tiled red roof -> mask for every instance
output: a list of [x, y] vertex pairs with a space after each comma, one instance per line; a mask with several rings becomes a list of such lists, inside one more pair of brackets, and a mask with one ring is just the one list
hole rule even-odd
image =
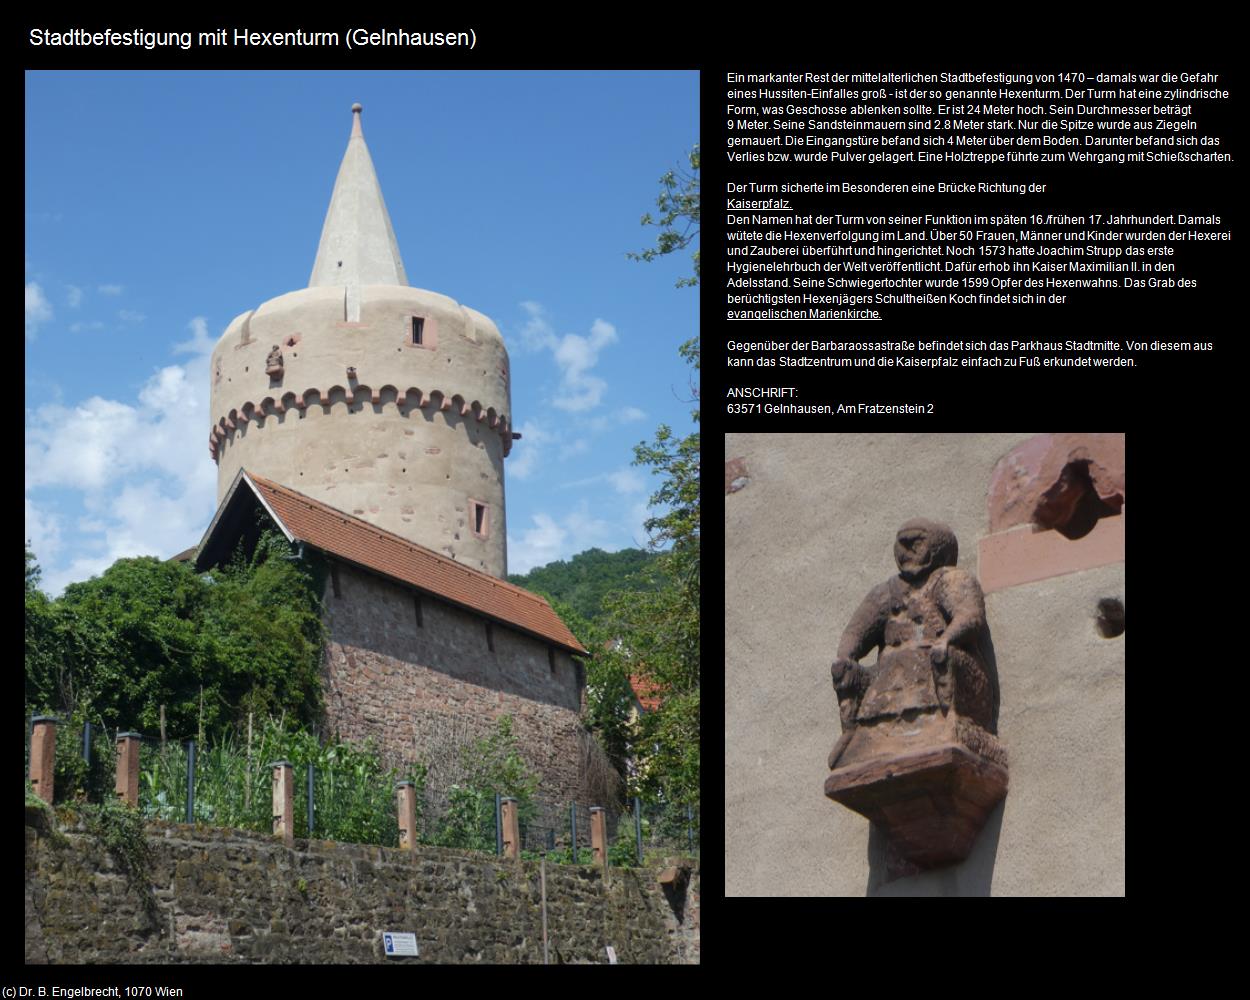
[[631, 687], [637, 700], [645, 711], [654, 711], [660, 706], [661, 702], [662, 687], [651, 679], [643, 676], [631, 675], [629, 679]]
[[375, 526], [252, 473], [244, 473], [271, 510], [298, 540], [332, 555], [407, 584], [551, 642], [581, 655], [587, 652], [544, 598], [447, 558]]

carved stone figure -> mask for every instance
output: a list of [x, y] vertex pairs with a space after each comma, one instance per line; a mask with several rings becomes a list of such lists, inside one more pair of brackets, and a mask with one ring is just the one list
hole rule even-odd
[[272, 377], [280, 377], [283, 373], [284, 369], [283, 358], [279, 345], [274, 344], [266, 359], [266, 374]]
[[[898, 531], [893, 552], [900, 574], [872, 589], [855, 612], [840, 641], [831, 672], [844, 732], [830, 753], [826, 793], [899, 835], [901, 853], [924, 866], [954, 860], [941, 794], [970, 795], [980, 816], [970, 831], [967, 822], [957, 838], [963, 858], [987, 812], [1006, 792], [1006, 755], [995, 736], [997, 691], [981, 587], [969, 572], [957, 568], [958, 543], [950, 527], [919, 518], [905, 523]], [[869, 666], [858, 661], [877, 648], [877, 661]], [[936, 838], [944, 845], [934, 852], [925, 845]], [[909, 822], [900, 826], [890, 818], [906, 814]], [[897, 809], [901, 800], [909, 803], [909, 809]]]

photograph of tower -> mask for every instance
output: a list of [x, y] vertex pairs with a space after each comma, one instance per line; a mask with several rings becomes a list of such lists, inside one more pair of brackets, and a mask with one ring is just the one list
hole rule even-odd
[[[697, 73], [30, 73], [27, 82], [27, 538], [50, 594], [100, 573], [117, 559], [157, 553], [207, 573], [253, 547], [264, 524], [325, 565], [322, 735], [378, 746], [388, 763], [427, 762], [433, 774], [456, 747], [487, 737], [508, 716], [519, 750], [553, 802], [583, 796], [585, 648], [547, 600], [507, 578], [588, 550], [645, 547], [653, 483], [631, 465], [633, 447], [659, 424], [686, 425], [688, 373], [677, 347], [697, 334], [697, 295], [676, 287], [690, 260], [664, 259], [642, 267], [628, 258], [654, 238], [637, 221], [655, 199], [656, 180], [697, 143]], [[85, 155], [78, 162], [59, 155], [71, 132]]]

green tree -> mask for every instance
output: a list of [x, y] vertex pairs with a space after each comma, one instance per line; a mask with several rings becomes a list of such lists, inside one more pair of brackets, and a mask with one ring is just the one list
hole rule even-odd
[[38, 586], [41, 573], [34, 554], [27, 543], [25, 554], [25, 627], [24, 631], [25, 701], [27, 710], [49, 711], [60, 704], [56, 680], [55, 626], [49, 600]]
[[[684, 804], [698, 802], [700, 765], [700, 535], [699, 432], [678, 438], [667, 425], [661, 425], [651, 443], [641, 442], [635, 449], [635, 464], [649, 466], [661, 481], [650, 501], [657, 513], [646, 522], [653, 547], [661, 552], [654, 567], [662, 585], [656, 591], [619, 594], [608, 601], [610, 626], [621, 639], [620, 655], [627, 659], [627, 673], [647, 678], [658, 689], [661, 705], [643, 716], [635, 740], [637, 789], [651, 797]], [[697, 354], [686, 357], [697, 369]], [[697, 408], [691, 418], [698, 420]]]
[[[553, 608], [590, 654], [585, 660], [585, 694], [582, 721], [602, 752], [600, 759], [583, 758], [582, 763], [582, 794], [601, 804], [623, 805], [634, 740], [633, 694], [625, 662], [619, 652], [619, 644], [601, 625], [582, 616], [559, 600], [548, 596]], [[605, 760], [612, 770], [610, 775], [597, 772]]]
[[557, 560], [522, 575], [509, 574], [509, 581], [527, 589], [564, 602], [584, 618], [592, 622], [602, 616], [602, 598], [615, 590], [648, 589], [655, 585], [647, 570], [655, 555], [639, 549], [623, 549], [611, 554], [593, 547], [566, 560]]
[[284, 536], [270, 525], [264, 529], [250, 559], [239, 552], [229, 564], [210, 574], [213, 581], [201, 617], [206, 655], [219, 682], [224, 704], [233, 707], [229, 721], [239, 723], [249, 715], [286, 715], [310, 724], [318, 718], [321, 707], [319, 674], [324, 633], [319, 596], [325, 577], [318, 557], [310, 555], [304, 560], [296, 560]]
[[[696, 144], [687, 155], [688, 167], [669, 171], [660, 178], [661, 191], [657, 199], [658, 218], [648, 212], [642, 216], [641, 225], [659, 228], [655, 246], [641, 252], [626, 254], [630, 259], [647, 262], [676, 251], [683, 250], [697, 242], [700, 228], [700, 147]], [[696, 247], [692, 255], [694, 274], [677, 281], [678, 287], [698, 285], [700, 265], [699, 251]]]
[[118, 560], [98, 577], [69, 585], [57, 603], [63, 629], [62, 655], [76, 702], [101, 714], [109, 725], [155, 730], [161, 703], [168, 705], [168, 715], [178, 735], [195, 731], [201, 689], [207, 682], [208, 710], [214, 722], [217, 710], [215, 685], [206, 672], [198, 618], [206, 598], [206, 586], [183, 564], [145, 557]]
[[34, 590], [38, 590], [38, 585], [41, 578], [41, 571], [36, 561], [35, 555], [31, 549], [28, 540], [25, 549], [25, 588], [28, 595]]
[[[700, 532], [699, 431], [679, 438], [668, 425], [660, 425], [652, 441], [636, 445], [634, 464], [649, 467], [661, 480], [650, 502], [655, 513], [646, 523], [652, 548], [661, 553], [654, 567], [663, 584], [655, 592], [619, 594], [608, 600], [610, 626], [620, 638], [621, 655], [628, 659], [628, 673], [649, 679], [661, 698], [659, 708], [643, 716], [635, 736], [635, 789], [655, 800], [694, 805], [699, 799], [700, 667]], [[656, 247], [629, 257], [647, 262], [693, 244], [699, 234], [699, 149], [696, 145], [689, 155], [690, 171], [672, 172], [661, 178], [660, 217], [643, 216], [643, 224], [661, 228]], [[691, 367], [692, 421], [699, 422], [697, 374], [701, 363], [697, 336], [679, 346], [679, 353]], [[678, 282], [679, 286], [699, 283], [699, 256], [694, 250], [694, 276]]]
[[25, 681], [26, 709], [87, 717], [111, 727], [132, 728], [157, 733], [162, 705], [171, 738], [220, 734], [246, 718], [249, 711], [284, 713], [295, 721], [315, 722], [319, 708], [319, 671], [322, 639], [317, 566], [292, 559], [285, 539], [268, 532], [249, 558], [237, 557], [229, 567], [198, 577], [188, 565], [148, 557], [118, 560], [98, 577], [68, 586], [63, 597], [51, 602], [30, 582], [39, 578], [31, 555], [27, 559]]

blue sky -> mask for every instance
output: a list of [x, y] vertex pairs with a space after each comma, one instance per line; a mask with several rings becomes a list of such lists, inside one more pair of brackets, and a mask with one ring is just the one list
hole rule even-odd
[[666, 422], [682, 435], [691, 429], [689, 373], [676, 348], [698, 330], [697, 291], [673, 287], [691, 269], [688, 254], [641, 265], [624, 257], [655, 239], [638, 221], [654, 205], [661, 173], [680, 166], [698, 135], [698, 74], [687, 72], [412, 72], [36, 72], [26, 75], [25, 337], [25, 525], [50, 593], [98, 573], [120, 557], [145, 554], [167, 557], [197, 543], [214, 510], [216, 470], [208, 454], [208, 353], [231, 319], [273, 297], [307, 285], [333, 183], [350, 131], [352, 102], [362, 102], [364, 130], [411, 284], [440, 292], [491, 316], [504, 335], [512, 359], [514, 424], [523, 435], [505, 464], [510, 570], [518, 573], [594, 546], [610, 550], [645, 543], [646, 502], [654, 486], [649, 470], [631, 467], [632, 447]]

